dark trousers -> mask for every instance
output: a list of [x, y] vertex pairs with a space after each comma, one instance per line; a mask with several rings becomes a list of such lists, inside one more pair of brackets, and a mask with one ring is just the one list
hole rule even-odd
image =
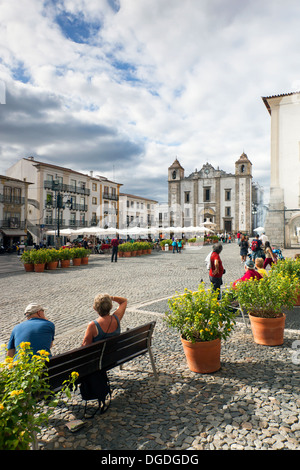
[[117, 261], [118, 248], [117, 246], [113, 246], [112, 249], [112, 253], [111, 262], [115, 261], [114, 260], [114, 258], [116, 263]]
[[221, 293], [222, 277], [221, 278], [217, 277], [214, 277], [210, 276], [210, 280], [212, 285], [213, 290], [218, 290], [219, 288], [219, 300], [221, 297]]

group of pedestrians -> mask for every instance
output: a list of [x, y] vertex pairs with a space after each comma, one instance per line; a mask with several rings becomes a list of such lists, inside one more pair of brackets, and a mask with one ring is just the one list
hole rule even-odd
[[263, 259], [263, 267], [265, 270], [268, 265], [272, 265], [276, 260], [269, 241], [267, 237], [264, 232], [261, 236], [257, 235], [252, 242], [250, 246], [249, 242], [249, 238], [245, 235], [241, 235], [240, 242], [239, 241], [241, 262], [244, 263], [247, 261], [248, 256], [255, 262], [256, 259], [259, 258]]
[[[259, 238], [258, 234], [253, 241], [250, 248], [249, 243], [249, 237], [242, 235], [239, 239], [241, 261], [244, 265], [245, 271], [244, 275], [233, 283], [233, 287], [235, 287], [237, 283], [252, 278], [260, 279], [264, 276], [268, 275], [266, 268], [268, 265], [272, 265], [276, 260], [269, 242], [264, 232]], [[222, 278], [226, 271], [225, 270], [220, 255], [223, 248], [223, 244], [219, 242], [213, 246], [212, 253], [208, 256], [209, 262], [209, 275], [210, 281], [214, 290], [220, 290], [223, 283]], [[249, 257], [249, 248], [251, 251], [251, 256]]]
[[180, 238], [179, 240], [173, 237], [172, 242], [172, 249], [174, 254], [176, 250], [177, 253], [181, 253], [182, 245], [182, 241]]

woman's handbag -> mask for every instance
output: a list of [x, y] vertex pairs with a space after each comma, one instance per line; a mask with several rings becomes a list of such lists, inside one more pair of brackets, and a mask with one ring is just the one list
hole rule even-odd
[[[99, 370], [83, 378], [80, 385], [80, 391], [82, 399], [86, 401], [85, 408], [85, 418], [92, 418], [100, 409], [100, 415], [106, 412], [110, 405], [111, 399], [111, 390], [109, 380], [107, 374], [105, 370]], [[99, 404], [98, 408], [90, 415], [87, 415], [87, 400], [93, 400], [97, 399]]]

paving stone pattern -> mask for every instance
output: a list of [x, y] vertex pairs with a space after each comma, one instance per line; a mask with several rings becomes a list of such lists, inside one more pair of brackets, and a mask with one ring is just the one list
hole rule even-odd
[[[164, 325], [163, 315], [167, 307], [167, 298], [187, 288], [196, 289], [201, 278], [209, 285], [204, 259], [211, 248], [205, 247], [199, 250], [185, 250], [181, 253], [160, 252], [136, 258], [123, 258], [112, 264], [109, 255], [92, 255], [88, 266], [74, 267], [41, 273], [27, 273], [19, 269], [17, 258], [12, 258], [17, 268], [11, 273], [0, 265], [1, 297], [0, 313], [1, 329], [1, 343], [7, 343], [13, 325], [24, 320], [23, 310], [30, 301], [38, 301], [48, 308], [47, 315], [56, 325], [56, 337], [53, 355], [80, 346], [87, 323], [96, 317], [92, 307], [94, 295], [101, 292], [128, 297], [128, 309], [122, 321], [122, 329], [137, 326], [156, 319], [152, 348], [160, 378], [155, 382], [148, 357], [139, 358], [125, 365], [123, 370], [115, 369], [109, 372], [113, 392], [112, 403], [106, 414], [95, 416], [93, 420], [87, 420], [81, 429], [72, 433], [64, 426], [68, 421], [83, 418], [84, 405], [77, 390], [68, 403], [60, 403], [50, 421], [50, 426], [39, 435], [40, 449], [142, 450], [265, 450], [299, 450], [300, 427], [299, 362], [295, 342], [300, 340], [300, 308], [288, 312], [284, 344], [279, 347], [267, 347], [254, 344], [251, 331], [240, 318], [230, 339], [222, 344], [220, 371], [213, 374], [196, 374], [188, 370], [178, 334]], [[245, 270], [240, 262], [238, 245], [225, 243], [221, 256], [227, 271], [223, 281], [229, 283], [242, 275]]]

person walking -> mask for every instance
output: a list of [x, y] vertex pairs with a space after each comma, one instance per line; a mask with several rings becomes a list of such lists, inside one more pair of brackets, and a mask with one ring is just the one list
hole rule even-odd
[[265, 258], [263, 267], [265, 270], [267, 266], [270, 265], [270, 266], [275, 262], [275, 258], [272, 251], [269, 241], [267, 241], [264, 243], [265, 253]]
[[[221, 243], [216, 243], [213, 247], [212, 253], [210, 259], [210, 267], [209, 274], [210, 280], [214, 290], [221, 289], [222, 281], [222, 277], [225, 272], [220, 256], [221, 250], [222, 252], [223, 247]], [[221, 295], [219, 292], [219, 297], [220, 299]]]
[[116, 237], [111, 240], [112, 250], [111, 262], [113, 262], [113, 261], [117, 262], [118, 253], [119, 239], [117, 235]]
[[241, 264], [246, 262], [248, 252], [249, 244], [246, 236], [243, 235], [241, 238], [240, 247]]
[[256, 235], [251, 244], [252, 258], [252, 260], [256, 261], [256, 258], [264, 258], [265, 256], [264, 252], [262, 248], [262, 242], [259, 238], [259, 235]]

